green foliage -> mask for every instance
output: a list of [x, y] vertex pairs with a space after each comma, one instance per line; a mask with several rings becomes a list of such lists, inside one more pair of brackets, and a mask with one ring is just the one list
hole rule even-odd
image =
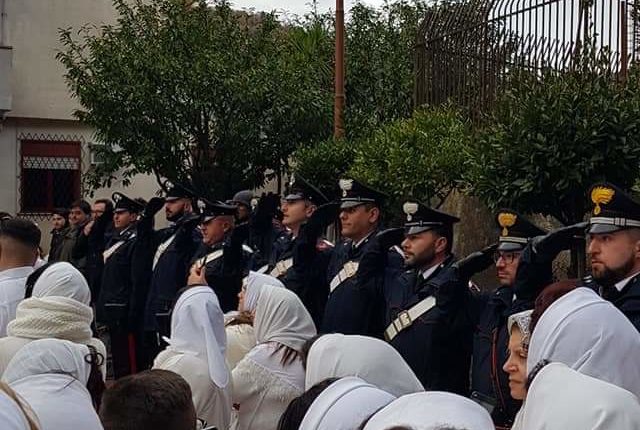
[[120, 16], [116, 25], [81, 29], [77, 33], [69, 29], [61, 31], [63, 50], [57, 56], [67, 70], [66, 79], [83, 108], [75, 113], [78, 118], [95, 128], [98, 140], [105, 143], [100, 155], [106, 161], [88, 175], [88, 185], [95, 188], [109, 183], [116, 173], [127, 180], [137, 173], [151, 173], [174, 180], [191, 180], [205, 195], [221, 198], [240, 188], [262, 185], [267, 170], [281, 172], [296, 145], [326, 137], [330, 133], [331, 109], [331, 93], [327, 81], [320, 80], [309, 71], [309, 64], [317, 64], [316, 53], [328, 51], [327, 41], [314, 42], [314, 28], [301, 28], [288, 32], [269, 14], [250, 16], [232, 11], [224, 0], [214, 2], [173, 0], [146, 1], [113, 0]]
[[345, 140], [339, 140], [329, 139], [302, 148], [296, 151], [293, 157], [293, 170], [320, 188], [325, 194], [331, 198], [337, 197], [336, 193], [338, 188], [338, 180], [345, 175], [355, 156], [355, 147], [352, 142]]
[[426, 1], [421, 0], [386, 2], [378, 9], [359, 3], [352, 8], [349, 21], [346, 25], [346, 111], [345, 126], [347, 137], [352, 138], [366, 135], [387, 122], [402, 118], [409, 118], [413, 111], [414, 49], [418, 27], [427, 10]]
[[543, 70], [541, 74], [521, 73], [515, 75], [499, 101], [496, 109], [476, 136], [474, 145], [469, 153], [466, 179], [471, 191], [491, 207], [508, 206], [525, 211], [550, 215], [567, 224], [581, 220], [588, 209], [587, 189], [595, 181], [608, 180], [623, 187], [630, 187], [638, 177], [638, 167], [640, 163], [640, 94], [637, 90], [638, 75], [629, 78], [630, 85], [621, 85], [609, 71], [609, 65], [595, 56], [592, 51], [587, 51], [580, 60], [573, 71], [563, 72]]
[[411, 119], [396, 121], [388, 124], [355, 145], [355, 157], [349, 172], [351, 176], [387, 193], [390, 197], [389, 208], [392, 213], [397, 213], [407, 197], [438, 206], [453, 189], [457, 187], [463, 173], [464, 158], [469, 141], [469, 125], [456, 111], [449, 108], [438, 108], [416, 112]]
[[327, 140], [296, 151], [294, 159], [294, 170], [315, 184], [320, 184], [322, 190], [332, 196], [336, 196], [338, 180], [342, 177], [355, 178], [389, 195], [388, 214], [397, 215], [402, 204], [409, 197], [438, 206], [450, 192], [457, 187], [462, 175], [462, 170], [469, 140], [469, 124], [454, 110], [449, 107], [417, 111], [412, 118], [391, 122], [362, 139], [334, 141]]

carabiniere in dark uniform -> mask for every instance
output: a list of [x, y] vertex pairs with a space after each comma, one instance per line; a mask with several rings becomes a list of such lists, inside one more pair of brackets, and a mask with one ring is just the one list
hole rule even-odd
[[[322, 331], [326, 333], [336, 332], [346, 334], [357, 334], [378, 337], [382, 337], [385, 306], [383, 292], [364, 288], [357, 280], [357, 274], [360, 260], [366, 252], [379, 228], [379, 220], [366, 236], [356, 243], [351, 239], [344, 240], [337, 244], [331, 256], [327, 272], [327, 279], [330, 291], [323, 319]], [[355, 180], [344, 179], [339, 182], [342, 193], [342, 197], [340, 201], [341, 212], [361, 205], [370, 204], [381, 209], [386, 197], [383, 193], [373, 189]]]
[[[274, 244], [267, 273], [281, 280], [286, 287], [297, 294], [311, 315], [317, 327], [320, 327], [328, 294], [328, 287], [325, 278], [327, 268], [334, 245], [322, 237], [323, 228], [311, 228], [306, 224], [306, 220], [290, 220], [289, 211], [283, 219], [283, 223], [287, 229], [286, 234], [280, 237]], [[295, 205], [304, 204], [305, 208], [312, 207], [316, 208], [329, 202], [328, 198], [319, 190], [299, 175], [291, 174], [283, 204], [291, 208]], [[300, 247], [307, 247], [307, 250], [301, 250]]]
[[[511, 397], [507, 373], [502, 368], [508, 357], [507, 349], [509, 338], [507, 327], [507, 319], [511, 314], [533, 308], [535, 298], [541, 289], [551, 281], [551, 263], [542, 265], [538, 265], [536, 270], [546, 273], [546, 281], [535, 284], [527, 283], [535, 289], [534, 294], [529, 294], [522, 298], [515, 297], [513, 286], [502, 284], [492, 292], [472, 294], [471, 309], [470, 315], [474, 315], [473, 324], [476, 328], [473, 342], [472, 397], [481, 402], [489, 403], [493, 406], [492, 415], [495, 424], [500, 428], [509, 428], [522, 403]], [[516, 261], [505, 261], [501, 264], [517, 264], [523, 250], [532, 238], [544, 235], [546, 232], [536, 226], [519, 213], [509, 209], [502, 209], [497, 213], [496, 220], [500, 233], [495, 260], [497, 265], [500, 259], [516, 258]], [[525, 276], [521, 270], [518, 275]]]
[[[609, 183], [597, 183], [592, 186], [589, 194], [594, 205], [589, 222], [588, 233], [591, 237], [615, 233], [623, 230], [640, 229], [640, 203], [618, 187]], [[630, 268], [629, 273], [621, 274], [617, 278], [624, 277], [623, 279], [609, 279], [610, 276], [593, 273], [593, 278], [600, 286], [600, 294], [628, 317], [633, 325], [640, 331], [640, 272], [634, 273], [634, 269]], [[591, 259], [598, 257], [590, 252]], [[633, 243], [628, 246], [638, 246]]]
[[[397, 349], [427, 390], [449, 391], [463, 395], [468, 395], [470, 358], [471, 352], [472, 328], [466, 324], [461, 324], [464, 320], [461, 312], [456, 308], [440, 307], [439, 302], [452, 288], [439, 287], [449, 281], [446, 269], [454, 263], [454, 257], [448, 250], [442, 253], [444, 260], [429, 267], [408, 269], [385, 285], [388, 299], [388, 325], [385, 331], [385, 338]], [[407, 202], [402, 206], [407, 218], [405, 225], [405, 236], [418, 235], [434, 230], [447, 237], [450, 243], [453, 233], [453, 225], [460, 220], [456, 217], [415, 202]]]
[[[137, 363], [132, 359], [135, 355], [135, 330], [134, 317], [135, 292], [132, 277], [132, 257], [136, 242], [136, 226], [134, 220], [114, 235], [103, 253], [104, 268], [102, 274], [102, 286], [96, 305], [97, 321], [107, 326], [110, 336], [114, 377], [118, 378], [136, 371]], [[136, 217], [144, 208], [141, 202], [132, 199], [120, 193], [114, 193], [112, 197], [115, 203], [114, 216], [128, 212], [131, 217]]]
[[[222, 224], [211, 228], [217, 229], [211, 239], [206, 232], [203, 232], [203, 242], [194, 259], [193, 264], [205, 267], [205, 277], [209, 286], [214, 290], [218, 298], [221, 308], [225, 312], [236, 310], [238, 303], [238, 294], [241, 289], [243, 276], [250, 267], [253, 251], [249, 246], [244, 244], [249, 232], [249, 225], [242, 224], [234, 228], [233, 221], [228, 222], [223, 220]], [[219, 202], [212, 202], [202, 198], [197, 201], [201, 212], [201, 224], [204, 226], [215, 221], [218, 217], [224, 217], [228, 220], [233, 220], [236, 210], [236, 206]]]

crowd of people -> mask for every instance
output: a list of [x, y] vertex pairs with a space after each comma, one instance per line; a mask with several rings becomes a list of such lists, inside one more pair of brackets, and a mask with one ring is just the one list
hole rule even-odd
[[[387, 195], [353, 179], [340, 179], [337, 199], [331, 199], [304, 178], [292, 175], [283, 196], [242, 191], [225, 201], [209, 201], [187, 184], [163, 183], [164, 196], [146, 200], [119, 193], [92, 203], [81, 200], [53, 213], [50, 246], [45, 256], [42, 234], [36, 222], [0, 213], [0, 429], [172, 430], [199, 429], [238, 430], [569, 430], [640, 429], [640, 255], [640, 201], [611, 183], [597, 183], [587, 192], [592, 208], [587, 221], [548, 232], [511, 208], [497, 211], [495, 243], [458, 260], [453, 254], [454, 225], [465, 219], [411, 200], [401, 207], [404, 225], [384, 229], [382, 215]], [[553, 279], [552, 265], [562, 251], [585, 243], [591, 274], [583, 279]], [[496, 285], [476, 286], [470, 278], [494, 265]], [[169, 227], [156, 229], [154, 221], [163, 207]], [[325, 234], [333, 229], [340, 235], [334, 245]]]

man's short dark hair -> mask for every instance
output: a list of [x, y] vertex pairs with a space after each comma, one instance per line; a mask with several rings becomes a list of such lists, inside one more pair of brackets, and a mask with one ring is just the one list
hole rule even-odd
[[98, 199], [93, 203], [96, 204], [104, 204], [105, 206], [105, 211], [108, 212], [112, 212], [114, 208], [113, 202], [109, 199], [103, 198], [99, 199]]
[[453, 246], [453, 227], [446, 225], [444, 226], [436, 227], [431, 230], [439, 236], [444, 237], [447, 241], [447, 245], [446, 252], [451, 253]]
[[41, 238], [41, 231], [35, 223], [27, 219], [14, 218], [8, 219], [2, 222], [0, 229], [0, 237], [8, 237], [30, 248], [38, 248]]
[[156, 369], [152, 369], [119, 379], [104, 393], [100, 409], [100, 417], [105, 430], [181, 430], [191, 428], [195, 428], [196, 420], [191, 390], [187, 382], [179, 375], [171, 371]]
[[91, 207], [89, 203], [85, 200], [80, 199], [73, 202], [70, 207], [72, 209], [76, 207], [80, 208], [85, 214], [90, 215], [91, 213]]
[[66, 219], [68, 219], [70, 210], [66, 208], [54, 208], [52, 212], [53, 215], [58, 215]]

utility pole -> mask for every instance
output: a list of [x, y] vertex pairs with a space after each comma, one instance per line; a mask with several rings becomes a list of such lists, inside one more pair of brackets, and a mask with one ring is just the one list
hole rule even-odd
[[345, 72], [344, 57], [345, 46], [344, 37], [344, 0], [336, 0], [336, 15], [335, 24], [336, 28], [335, 47], [335, 75], [334, 110], [334, 138], [343, 138], [345, 133], [344, 126], [345, 87], [344, 80], [344, 70]]

